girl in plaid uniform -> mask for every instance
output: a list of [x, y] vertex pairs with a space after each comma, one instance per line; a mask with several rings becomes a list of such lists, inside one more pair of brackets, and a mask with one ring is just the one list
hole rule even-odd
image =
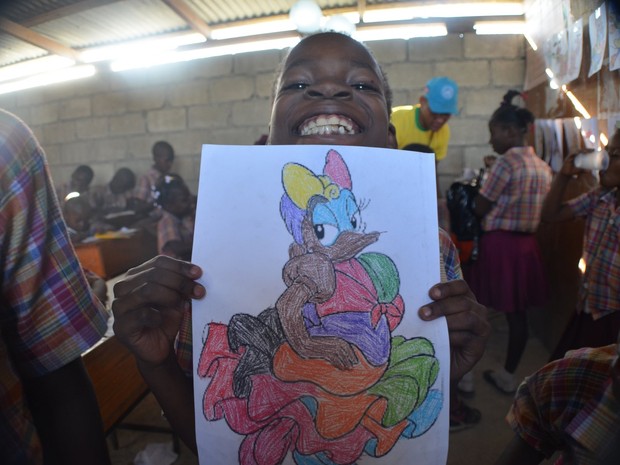
[[528, 336], [526, 311], [529, 307], [542, 304], [546, 296], [546, 284], [540, 252], [534, 234], [540, 222], [542, 203], [551, 186], [552, 174], [550, 167], [541, 160], [526, 142], [528, 133], [534, 121], [534, 116], [530, 111], [512, 104], [512, 99], [520, 93], [511, 89], [505, 96], [500, 106], [493, 114], [489, 123], [491, 145], [496, 153], [503, 155], [491, 168], [475, 200], [475, 212], [482, 220], [483, 235], [480, 241], [480, 254], [471, 271], [470, 285], [480, 302], [506, 314], [509, 330], [507, 353], [504, 366], [484, 373], [485, 379], [504, 393], [513, 393], [516, 388], [514, 374], [524, 351]]

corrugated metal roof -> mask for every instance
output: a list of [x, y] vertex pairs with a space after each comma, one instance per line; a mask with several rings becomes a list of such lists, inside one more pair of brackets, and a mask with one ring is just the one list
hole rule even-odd
[[[50, 51], [49, 41], [68, 51], [78, 51], [88, 47], [121, 43], [125, 41], [196, 29], [196, 20], [206, 31], [210, 27], [234, 22], [286, 15], [296, 0], [3, 0], [0, 9], [0, 67], [47, 55]], [[369, 7], [387, 4], [417, 3], [403, 0], [315, 0], [324, 11], [342, 8], [356, 9], [360, 5]], [[189, 11], [190, 19], [178, 12], [179, 8]], [[7, 29], [7, 25], [18, 29], [20, 33]], [[23, 32], [30, 33], [30, 37], [23, 37]], [[419, 3], [427, 3], [423, 0], [418, 0]]]
[[87, 10], [77, 15], [72, 15], [54, 20], [32, 27], [31, 29], [69, 46], [78, 49], [86, 47], [107, 44], [189, 29], [188, 23], [159, 0], [128, 0], [123, 2], [115, 3]]

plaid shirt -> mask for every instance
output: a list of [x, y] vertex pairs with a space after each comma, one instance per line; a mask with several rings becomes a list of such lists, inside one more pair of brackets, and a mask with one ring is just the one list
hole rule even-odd
[[[441, 282], [459, 279], [463, 279], [457, 249], [446, 232], [441, 229], [439, 230], [440, 260], [443, 266], [441, 270]], [[177, 359], [181, 367], [187, 376], [192, 376], [192, 337], [191, 314], [191, 308], [183, 316], [179, 333], [177, 337], [176, 344]]]
[[527, 377], [519, 388], [512, 406], [507, 416], [507, 421], [518, 436], [535, 449], [549, 457], [556, 451], [562, 450], [562, 460], [566, 463], [585, 465], [607, 463], [599, 460], [608, 452], [605, 448], [614, 444], [620, 425], [620, 401], [613, 395], [611, 383], [610, 368], [616, 355], [616, 344], [599, 348], [589, 348], [568, 352], [565, 358], [548, 364], [531, 376]]
[[110, 189], [109, 185], [101, 186], [96, 195], [98, 196], [100, 203], [99, 207], [102, 211], [107, 212], [123, 211], [128, 209], [128, 203], [134, 196], [134, 188], [120, 193], [113, 193]]
[[162, 175], [162, 173], [153, 167], [151, 167], [148, 172], [139, 177], [137, 181], [133, 196], [138, 199], [148, 202], [154, 201], [153, 195], [155, 186], [157, 182]]
[[107, 313], [91, 292], [69, 240], [61, 215], [42, 150], [25, 124], [10, 114], [0, 110], [0, 230], [1, 238], [0, 259], [2, 303], [0, 309], [0, 464], [26, 464], [42, 462], [40, 443], [22, 392], [20, 377], [33, 378], [48, 374], [74, 360], [102, 337], [106, 330]]
[[501, 230], [534, 233], [539, 225], [543, 200], [550, 188], [552, 179], [552, 172], [550, 167], [536, 155], [532, 147], [516, 147], [507, 151], [503, 157], [499, 158], [490, 170], [487, 178], [481, 186], [479, 194], [495, 204], [482, 220], [482, 226], [485, 231]]
[[162, 209], [162, 215], [157, 224], [158, 253], [164, 254], [164, 246], [171, 241], [179, 241], [187, 244], [191, 244], [193, 240], [194, 224], [194, 219], [193, 215], [187, 215], [182, 218], [180, 218]]
[[566, 202], [576, 216], [586, 216], [583, 252], [586, 263], [586, 271], [582, 279], [582, 284], [579, 291], [577, 312], [585, 311], [591, 313], [594, 321], [620, 309], [620, 301], [618, 297], [620, 292], [620, 208], [616, 205], [617, 187], [610, 191], [599, 188]]

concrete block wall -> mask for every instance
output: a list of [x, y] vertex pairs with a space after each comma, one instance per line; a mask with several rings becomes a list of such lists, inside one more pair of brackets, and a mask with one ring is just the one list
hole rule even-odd
[[[67, 180], [77, 164], [90, 164], [95, 172], [95, 184], [105, 184], [119, 167], [127, 166], [140, 175], [151, 166], [151, 146], [158, 140], [168, 140], [177, 153], [173, 169], [185, 178], [193, 191], [197, 190], [200, 150], [202, 143], [250, 145], [268, 129], [273, 78], [284, 53], [279, 50], [214, 58], [121, 73], [102, 70], [93, 78], [0, 96], [0, 107], [17, 114], [31, 126], [46, 151], [54, 180], [59, 183]], [[393, 90], [395, 105], [417, 103], [427, 80], [436, 75], [448, 75], [460, 84], [460, 114], [450, 120], [452, 135], [448, 156], [439, 165], [440, 183], [443, 190], [467, 167], [477, 168], [482, 165], [482, 158], [489, 153], [487, 121], [507, 89], [522, 87], [525, 67], [524, 41], [521, 36], [484, 36], [451, 34], [445, 37], [370, 42], [369, 45], [386, 71]]]

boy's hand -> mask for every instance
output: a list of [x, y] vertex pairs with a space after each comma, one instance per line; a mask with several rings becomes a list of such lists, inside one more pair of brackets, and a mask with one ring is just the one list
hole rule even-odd
[[430, 289], [429, 296], [435, 301], [419, 309], [419, 316], [424, 320], [430, 321], [442, 316], [446, 317], [449, 334], [451, 357], [451, 371], [450, 376], [451, 380], [458, 380], [465, 374], [470, 371], [483, 355], [488, 337], [490, 333], [490, 325], [487, 320], [487, 308], [478, 303], [466, 282], [462, 280], [449, 281], [451, 282], [437, 284]]
[[560, 172], [562, 175], [569, 176], [577, 175], [584, 172], [584, 170], [577, 168], [574, 164], [574, 160], [576, 156], [582, 153], [590, 153], [594, 151], [593, 149], [586, 149], [574, 154], [570, 154], [564, 161]]
[[141, 362], [156, 365], [164, 363], [173, 352], [173, 343], [179, 329], [183, 312], [189, 309], [191, 298], [199, 299], [205, 296], [206, 289], [194, 281], [202, 275], [202, 270], [196, 265], [164, 256], [158, 256], [127, 272], [126, 276], [114, 286], [114, 299], [112, 306], [114, 317], [114, 332], [121, 342], [127, 346]]

